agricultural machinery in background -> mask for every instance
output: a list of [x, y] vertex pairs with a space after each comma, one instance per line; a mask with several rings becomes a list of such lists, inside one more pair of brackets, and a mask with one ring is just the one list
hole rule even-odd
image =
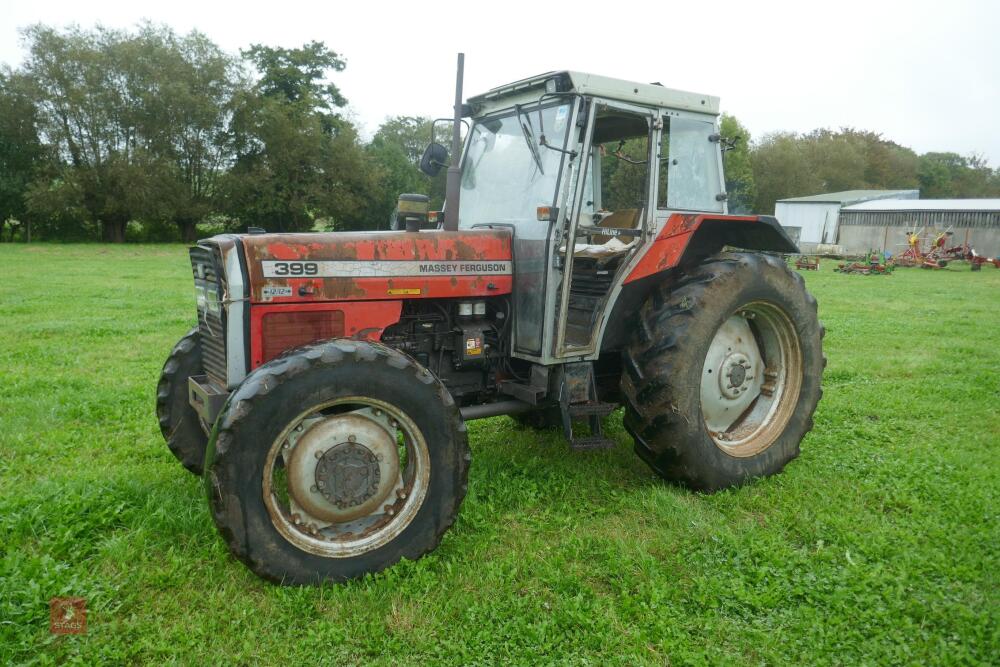
[[839, 263], [834, 271], [845, 274], [868, 275], [891, 275], [895, 265], [891, 258], [887, 258], [881, 253], [874, 250], [870, 250], [861, 261], [845, 262]]
[[794, 265], [797, 270], [818, 270], [819, 266], [819, 256], [798, 255], [794, 261]]
[[[232, 554], [263, 578], [297, 584], [349, 580], [425, 554], [438, 545], [466, 494], [470, 461], [466, 422], [509, 414], [526, 425], [561, 428], [571, 451], [612, 447], [600, 420], [620, 406], [637, 454], [662, 478], [711, 492], [777, 473], [797, 454], [821, 394], [822, 334], [815, 300], [779, 254], [798, 251], [772, 216], [728, 215], [716, 97], [574, 72], [552, 72], [504, 85], [463, 102], [460, 55], [451, 150], [431, 144], [420, 166], [430, 176], [447, 167], [446, 205], [440, 226], [423, 197], [401, 197], [393, 232], [219, 235], [199, 242], [190, 252], [199, 322], [170, 352], [157, 389], [157, 411], [163, 436], [184, 467], [203, 475], [212, 517]], [[632, 188], [611, 188], [607, 175], [620, 166]], [[459, 127], [470, 122], [463, 146]]]
[[954, 233], [951, 227], [939, 232], [935, 229], [925, 226], [919, 230], [915, 229], [906, 231], [906, 247], [893, 259], [896, 265], [902, 267], [918, 267], [935, 270], [945, 268], [951, 261], [968, 261], [973, 271], [981, 270], [982, 265], [988, 263], [1000, 268], [1000, 259], [980, 256], [969, 244], [968, 231], [963, 244], [949, 246], [948, 243]]

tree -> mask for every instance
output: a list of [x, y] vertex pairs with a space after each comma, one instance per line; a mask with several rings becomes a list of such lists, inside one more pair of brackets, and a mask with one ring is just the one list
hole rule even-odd
[[46, 156], [37, 131], [37, 115], [30, 98], [26, 93], [26, 81], [4, 68], [0, 73], [0, 241], [2, 241], [6, 223], [12, 219], [26, 221], [27, 205], [26, 195], [29, 186], [38, 173]]
[[150, 150], [166, 170], [166, 178], [154, 217], [174, 222], [183, 241], [192, 242], [197, 238], [196, 224], [213, 211], [219, 178], [232, 160], [223, 137], [231, 116], [229, 103], [237, 89], [243, 84], [237, 61], [197, 31], [180, 38], [170, 31], [146, 26], [139, 35], [150, 46], [148, 64], [153, 69], [146, 77], [158, 81], [157, 93], [144, 99], [147, 121], [142, 128]]
[[729, 212], [734, 213], [748, 213], [752, 211], [756, 196], [756, 187], [751, 158], [751, 135], [735, 116], [723, 112], [720, 121], [720, 131], [723, 141], [732, 147], [724, 153], [724, 168]]
[[[372, 159], [378, 171], [378, 183], [375, 196], [371, 203], [368, 218], [378, 227], [386, 225], [395, 207], [398, 195], [402, 193], [415, 193], [429, 195], [431, 209], [440, 210], [444, 203], [446, 176], [445, 169], [432, 179], [419, 171], [418, 164], [425, 148], [431, 138], [431, 119], [419, 117], [398, 116], [389, 118], [381, 125], [366, 148], [366, 152]], [[434, 140], [448, 142], [446, 135], [451, 125], [438, 124]]]
[[783, 198], [821, 193], [822, 182], [811, 169], [810, 157], [802, 143], [794, 133], [779, 132], [766, 135], [753, 148], [751, 155], [751, 162], [757, 193], [754, 208], [755, 212], [762, 214], [770, 214], [774, 212], [775, 201]]
[[920, 156], [917, 172], [922, 195], [927, 198], [966, 197], [993, 197], [1000, 196], [1000, 171], [991, 169], [982, 157], [974, 154], [968, 157], [949, 152], [930, 152]]
[[194, 237], [194, 224], [208, 209], [215, 178], [227, 162], [216, 136], [224, 126], [225, 100], [232, 86], [233, 62], [198, 32], [181, 38], [169, 29], [146, 24], [133, 33], [99, 27], [89, 32], [74, 27], [62, 33], [38, 24], [23, 32], [30, 48], [23, 72], [31, 82], [42, 136], [54, 150], [64, 168], [52, 177], [56, 186], [33, 188], [33, 204], [38, 211], [53, 209], [44, 199], [47, 193], [64, 200], [64, 187], [76, 190], [89, 219], [100, 226], [103, 240], [121, 242], [128, 222], [135, 219], [174, 220], [187, 240]]
[[[119, 65], [123, 54], [116, 46], [125, 40], [120, 33], [99, 28], [90, 34], [73, 27], [64, 34], [37, 24], [24, 32], [29, 44], [29, 54], [24, 69], [33, 84], [43, 135], [68, 167], [60, 180], [80, 189], [83, 205], [93, 219], [100, 223], [105, 241], [123, 241], [126, 223], [139, 212], [130, 206], [145, 200], [135, 197], [135, 187], [145, 191], [144, 173], [137, 163], [143, 150], [138, 141], [136, 99], [126, 91], [131, 81]], [[35, 199], [38, 210], [46, 209], [45, 202]], [[39, 197], [49, 190], [40, 187], [34, 193]]]
[[229, 137], [236, 160], [224, 183], [225, 203], [243, 224], [278, 231], [304, 231], [312, 229], [322, 220], [333, 229], [357, 229], [368, 225], [368, 204], [375, 190], [377, 178], [369, 157], [362, 152], [354, 128], [338, 111], [346, 102], [334, 84], [324, 81], [327, 70], [342, 71], [345, 62], [320, 42], [312, 42], [299, 49], [274, 48], [255, 45], [242, 53], [258, 72], [257, 81], [252, 87], [236, 95]]
[[241, 54], [257, 69], [260, 75], [256, 87], [257, 91], [261, 96], [284, 101], [291, 104], [301, 103], [325, 115], [336, 116], [335, 110], [346, 105], [346, 100], [335, 85], [325, 81], [328, 70], [339, 72], [345, 69], [347, 62], [335, 52], [327, 48], [323, 42], [313, 41], [298, 49], [276, 48], [255, 44]]

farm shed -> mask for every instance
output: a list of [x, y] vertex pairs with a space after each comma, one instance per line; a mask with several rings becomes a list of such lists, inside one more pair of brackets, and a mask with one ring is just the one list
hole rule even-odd
[[905, 231], [915, 229], [941, 232], [950, 229], [953, 233], [947, 245], [960, 245], [966, 242], [980, 254], [992, 257], [1000, 255], [1000, 199], [952, 199], [930, 200], [888, 199], [866, 202], [844, 207], [840, 213], [840, 234], [837, 242], [850, 254], [865, 252], [870, 249], [888, 250], [896, 254], [905, 247]]
[[799, 245], [803, 252], [816, 252], [819, 244], [837, 244], [839, 214], [842, 207], [869, 201], [892, 198], [897, 199], [918, 199], [919, 190], [851, 190], [846, 191], [785, 199], [776, 202], [775, 215], [783, 227], [800, 228]]

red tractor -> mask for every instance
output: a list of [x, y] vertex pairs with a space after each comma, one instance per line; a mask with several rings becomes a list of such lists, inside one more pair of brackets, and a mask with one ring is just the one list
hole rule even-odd
[[[460, 61], [452, 151], [432, 143], [421, 164], [428, 174], [449, 167], [444, 223], [428, 230], [425, 201], [409, 195], [399, 201], [403, 229], [388, 232], [220, 235], [200, 242], [190, 250], [199, 322], [171, 351], [158, 386], [157, 416], [172, 453], [192, 472], [203, 474], [212, 516], [231, 552], [263, 578], [297, 584], [348, 580], [431, 552], [454, 521], [467, 488], [470, 460], [466, 421], [507, 414], [535, 426], [561, 428], [573, 451], [615, 446], [602, 432], [601, 419], [620, 406], [637, 454], [662, 478], [709, 492], [777, 473], [797, 454], [819, 399], [823, 359], [816, 302], [780, 254], [798, 251], [772, 216], [728, 215], [716, 97], [573, 72], [553, 72], [509, 84], [462, 102]], [[458, 130], [464, 116], [470, 122], [463, 148]]]

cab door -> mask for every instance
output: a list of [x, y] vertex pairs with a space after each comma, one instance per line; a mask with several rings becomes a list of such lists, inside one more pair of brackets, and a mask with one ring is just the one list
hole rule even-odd
[[555, 337], [553, 351], [555, 358], [586, 356], [595, 353], [597, 340], [609, 307], [609, 297], [620, 283], [628, 263], [649, 239], [656, 210], [656, 180], [659, 158], [658, 141], [661, 122], [655, 109], [596, 99], [592, 103], [586, 130], [585, 146], [571, 201], [571, 211], [565, 227], [565, 234], [558, 250], [556, 264], [560, 267], [557, 304], [554, 313]]
[[[575, 126], [578, 104], [575, 99], [550, 99], [477, 119], [470, 133], [463, 159], [460, 227], [503, 227], [513, 230], [513, 351], [516, 357], [542, 358], [546, 339], [551, 339], [551, 328], [547, 327], [552, 291], [550, 270], [551, 241], [554, 224], [550, 216], [540, 215], [539, 210], [559, 211], [566, 196], [563, 174], [572, 151], [565, 147], [580, 141]], [[551, 147], [540, 145], [542, 133]]]

